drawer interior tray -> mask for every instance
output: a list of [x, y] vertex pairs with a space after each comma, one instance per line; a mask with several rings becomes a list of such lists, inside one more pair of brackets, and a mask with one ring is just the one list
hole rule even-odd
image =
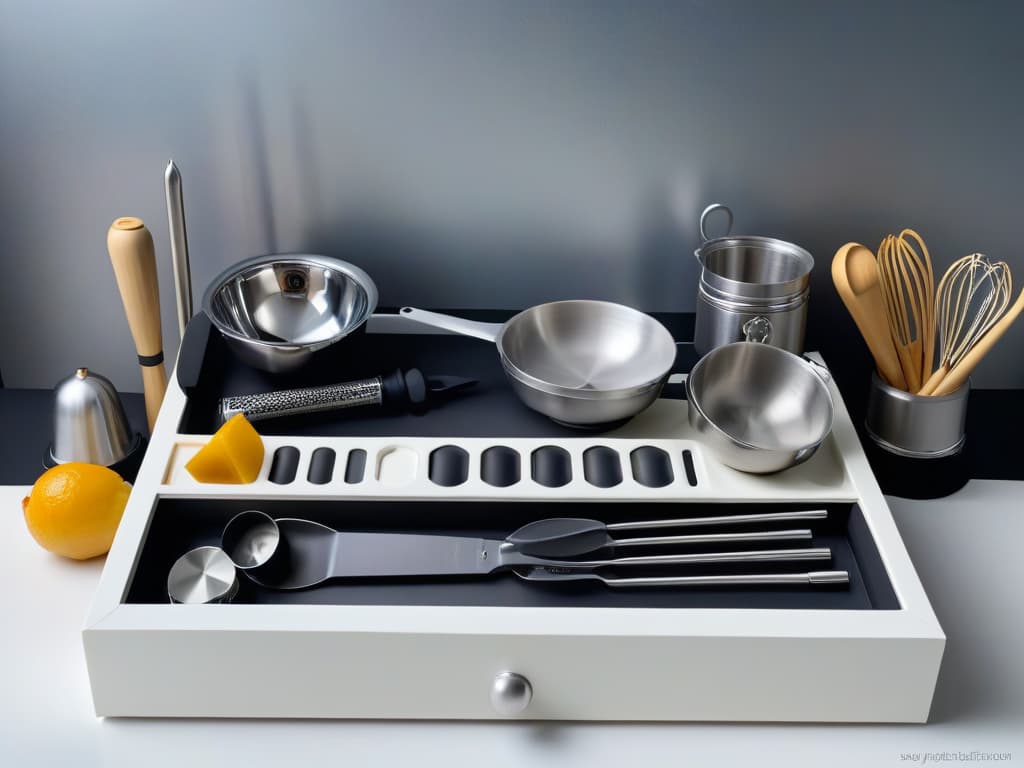
[[[727, 530], [811, 527], [814, 540], [767, 547], [830, 547], [832, 562], [811, 562], [676, 566], [672, 574], [803, 572], [817, 570], [848, 570], [850, 585], [838, 587], [674, 587], [611, 589], [598, 582], [544, 583], [526, 582], [507, 572], [484, 577], [443, 577], [336, 581], [303, 591], [275, 591], [258, 587], [240, 572], [236, 604], [416, 605], [569, 607], [893, 610], [901, 607], [859, 506], [848, 503], [753, 503], [739, 504], [620, 502], [586, 503], [564, 502], [545, 504], [509, 501], [290, 500], [159, 497], [123, 601], [138, 604], [168, 603], [166, 577], [176, 558], [194, 547], [218, 544], [226, 522], [240, 511], [257, 508], [275, 517], [302, 517], [342, 530], [460, 535], [501, 539], [525, 523], [545, 517], [585, 517], [608, 522], [738, 514], [799, 509], [828, 509], [827, 519], [795, 524], [731, 526]], [[755, 548], [748, 545], [714, 546], [714, 551]], [[651, 573], [632, 569], [629, 575], [647, 575]], [[661, 554], [654, 547], [642, 554]]]
[[[238, 359], [201, 313], [189, 322], [177, 365], [177, 381], [188, 398], [177, 428], [181, 434], [211, 434], [219, 427], [218, 400], [223, 397], [333, 384], [386, 374], [395, 369], [420, 368], [426, 376], [449, 375], [477, 380], [477, 385], [419, 414], [383, 410], [377, 406], [260, 421], [259, 430], [263, 435], [315, 436], [383, 436], [466, 437], [500, 435], [508, 437], [578, 437], [585, 432], [558, 424], [522, 404], [509, 387], [494, 345], [456, 335], [367, 331], [316, 353], [306, 366], [291, 374], [276, 374], [254, 369]], [[679, 344], [674, 372], [687, 372], [697, 360], [691, 344]], [[684, 399], [682, 384], [666, 385], [662, 398]], [[419, 327], [416, 323], [406, 322], [403, 327]]]

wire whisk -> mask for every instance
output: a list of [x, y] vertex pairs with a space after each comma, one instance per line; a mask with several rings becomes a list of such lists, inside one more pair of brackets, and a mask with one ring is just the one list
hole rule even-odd
[[936, 326], [939, 342], [939, 365], [918, 392], [919, 395], [931, 395], [949, 372], [975, 345], [1003, 315], [1009, 306], [1012, 292], [1012, 274], [1005, 260], [993, 263], [984, 255], [976, 253], [959, 259], [950, 266], [941, 279], [936, 294]]

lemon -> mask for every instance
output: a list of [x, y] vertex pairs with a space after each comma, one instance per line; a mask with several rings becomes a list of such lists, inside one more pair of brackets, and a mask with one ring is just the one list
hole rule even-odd
[[244, 415], [236, 414], [223, 425], [199, 451], [185, 465], [190, 474], [199, 482], [237, 484], [253, 482], [258, 476], [264, 457], [264, 446], [261, 437]]
[[100, 465], [72, 462], [51, 468], [38, 478], [29, 495], [22, 503], [25, 520], [30, 533], [44, 549], [68, 558], [83, 560], [108, 553], [132, 488], [114, 471]]

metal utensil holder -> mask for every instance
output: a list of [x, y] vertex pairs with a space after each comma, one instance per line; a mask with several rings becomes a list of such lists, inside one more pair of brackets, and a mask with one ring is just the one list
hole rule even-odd
[[951, 394], [943, 396], [919, 396], [887, 385], [873, 371], [870, 387], [865, 427], [872, 440], [885, 450], [899, 456], [920, 459], [937, 459], [952, 456], [960, 452], [964, 446], [967, 408], [970, 385], [969, 381]]

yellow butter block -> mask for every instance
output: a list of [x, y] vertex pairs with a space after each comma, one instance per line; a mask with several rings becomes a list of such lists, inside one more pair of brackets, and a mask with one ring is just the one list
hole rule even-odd
[[256, 479], [263, 462], [264, 450], [262, 439], [256, 430], [242, 414], [236, 414], [213, 435], [207, 444], [186, 463], [185, 468], [198, 482], [234, 484], [249, 483]]

